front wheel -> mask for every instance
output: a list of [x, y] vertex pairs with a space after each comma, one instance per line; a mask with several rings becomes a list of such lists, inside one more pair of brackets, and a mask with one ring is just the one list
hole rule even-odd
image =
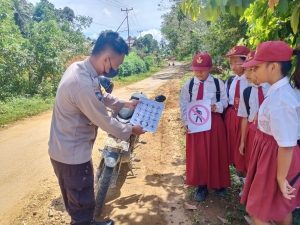
[[102, 170], [101, 176], [98, 182], [98, 185], [95, 186], [99, 188], [96, 189], [96, 200], [95, 215], [97, 216], [101, 214], [105, 201], [106, 197], [110, 184], [111, 181], [114, 168], [108, 167], [104, 165], [103, 168], [103, 172]]

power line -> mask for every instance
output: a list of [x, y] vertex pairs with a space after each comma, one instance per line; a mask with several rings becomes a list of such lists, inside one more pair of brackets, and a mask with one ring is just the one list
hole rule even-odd
[[115, 0], [111, 0], [112, 2], [120, 6], [121, 7], [130, 7], [128, 5], [120, 2], [121, 1]]
[[118, 31], [119, 33], [126, 32], [127, 32], [127, 29]]
[[131, 16], [129, 19], [129, 23], [132, 24], [133, 24], [132, 27], [137, 28], [139, 27], [136, 22]]
[[105, 24], [99, 23], [94, 21], [92, 21], [92, 23], [100, 26], [109, 27]]
[[138, 26], [141, 27], [138, 20], [136, 15], [135, 10], [133, 10], [133, 14]]
[[[109, 6], [115, 7], [115, 8], [120, 8], [121, 6], [117, 5], [117, 4], [114, 4], [114, 2], [111, 1], [107, 1], [107, 0], [102, 0], [103, 3], [109, 5]], [[100, 0], [101, 1], [101, 0]]]
[[120, 28], [123, 24], [124, 22], [127, 18], [127, 15], [117, 29], [116, 32], [118, 32]]

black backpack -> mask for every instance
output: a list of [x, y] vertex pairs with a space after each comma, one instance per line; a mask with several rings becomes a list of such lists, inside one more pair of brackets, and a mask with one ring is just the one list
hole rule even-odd
[[[220, 100], [221, 93], [220, 91], [220, 87], [219, 80], [217, 78], [213, 78], [215, 83], [216, 89], [216, 98], [218, 103]], [[189, 86], [189, 91], [190, 99], [190, 103], [192, 100], [192, 91], [194, 84], [194, 79], [193, 77], [190, 81]]]
[[227, 97], [229, 97], [229, 90], [233, 80], [235, 76], [230, 76], [227, 81], [227, 88], [226, 86]]
[[250, 85], [249, 87], [245, 88], [243, 92], [243, 96], [246, 108], [246, 110], [249, 117], [250, 114], [250, 108], [249, 101], [252, 88]]

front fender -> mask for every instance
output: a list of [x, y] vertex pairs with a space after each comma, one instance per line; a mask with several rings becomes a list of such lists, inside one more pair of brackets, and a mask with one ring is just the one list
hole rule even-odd
[[116, 166], [119, 161], [120, 157], [120, 154], [119, 153], [107, 150], [104, 150], [102, 155], [104, 159], [104, 162], [107, 167], [111, 167], [112, 168]]

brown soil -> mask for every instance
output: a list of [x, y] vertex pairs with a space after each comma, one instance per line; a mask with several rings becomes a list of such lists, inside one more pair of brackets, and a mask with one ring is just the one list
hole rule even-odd
[[[185, 225], [195, 224], [208, 225], [221, 225], [222, 223], [218, 217], [232, 220], [227, 224], [242, 225], [246, 224], [238, 219], [241, 219], [236, 189], [229, 190], [229, 197], [223, 199], [215, 196], [212, 192], [204, 203], [198, 204], [191, 200], [192, 191], [184, 185], [185, 162], [184, 137], [180, 122], [178, 105], [179, 99], [180, 79], [183, 75], [185, 68], [181, 65], [174, 67], [167, 68], [150, 78], [114, 91], [114, 95], [127, 99], [134, 91], [141, 91], [150, 96], [163, 94], [167, 97], [166, 106], [157, 132], [153, 134], [148, 133], [140, 137], [141, 142], [135, 151], [137, 160], [134, 164], [133, 177], [127, 167], [123, 167], [118, 186], [110, 197], [105, 207], [101, 218], [113, 218], [117, 225], [166, 225], [170, 224]], [[47, 145], [51, 115], [51, 111], [38, 116], [18, 122], [5, 129], [0, 130], [0, 225], [49, 225], [68, 224], [70, 219], [64, 208], [58, 185], [51, 166], [47, 152]], [[100, 154], [97, 149], [103, 147], [106, 134], [100, 131], [93, 152], [93, 161], [96, 167], [99, 162]], [[186, 202], [193, 205], [197, 206], [197, 210], [187, 211], [184, 206]]]
[[[185, 194], [183, 187], [184, 162], [182, 158], [181, 150], [176, 140], [179, 133], [178, 108], [176, 99], [179, 88], [179, 78], [183, 73], [180, 66], [165, 69], [152, 77], [115, 91], [115, 95], [127, 99], [132, 92], [141, 91], [152, 97], [158, 93], [167, 95], [166, 108], [158, 131], [154, 134], [146, 134], [141, 137], [142, 144], [136, 149], [137, 158], [142, 161], [134, 163], [134, 177], [128, 176], [122, 185], [119, 193], [106, 205], [104, 214], [116, 220], [116, 224], [189, 224], [182, 206]], [[51, 115], [51, 111], [18, 123], [0, 131], [0, 147], [1, 155], [0, 164], [1, 168], [0, 179], [0, 224], [30, 224], [65, 224], [69, 223], [69, 217], [65, 211], [60, 194], [58, 185], [50, 164], [47, 152], [47, 144]], [[96, 165], [99, 161], [99, 153], [95, 150], [102, 146], [106, 135], [101, 131], [96, 143], [93, 158]]]

